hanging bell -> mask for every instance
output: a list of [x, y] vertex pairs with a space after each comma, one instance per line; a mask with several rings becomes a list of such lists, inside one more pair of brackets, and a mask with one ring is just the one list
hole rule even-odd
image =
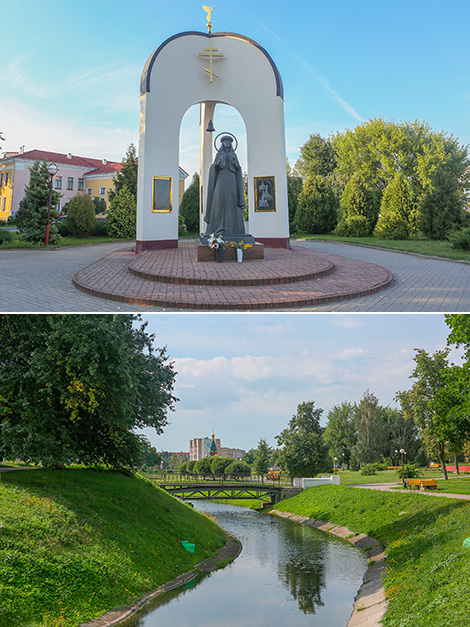
[[210, 118], [208, 125], [206, 129], [206, 131], [211, 133], [215, 131], [215, 129], [212, 121]]

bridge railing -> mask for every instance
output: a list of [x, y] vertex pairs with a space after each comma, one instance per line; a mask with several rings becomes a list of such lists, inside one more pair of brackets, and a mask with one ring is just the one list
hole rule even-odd
[[283, 477], [273, 479], [269, 479], [265, 476], [261, 475], [245, 475], [239, 474], [233, 475], [229, 474], [217, 475], [209, 474], [205, 475], [201, 474], [182, 474], [172, 471], [164, 472], [150, 473], [147, 476], [157, 483], [198, 483], [210, 481], [219, 483], [238, 482], [279, 486], [282, 485], [292, 485], [291, 480]]

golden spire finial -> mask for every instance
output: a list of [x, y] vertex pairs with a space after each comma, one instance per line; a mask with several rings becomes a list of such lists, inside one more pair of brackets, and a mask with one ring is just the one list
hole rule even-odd
[[207, 17], [207, 23], [208, 33], [211, 34], [211, 30], [212, 26], [211, 21], [211, 13], [215, 5], [214, 5], [211, 7], [203, 5], [202, 6], [203, 10], [207, 13], [206, 19]]

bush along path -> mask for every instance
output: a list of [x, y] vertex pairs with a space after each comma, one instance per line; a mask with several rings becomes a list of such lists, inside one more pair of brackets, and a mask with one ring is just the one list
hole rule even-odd
[[332, 524], [328, 522], [273, 509], [270, 513], [297, 522], [311, 526], [347, 541], [356, 547], [364, 551], [368, 560], [368, 567], [363, 579], [363, 583], [354, 601], [353, 611], [346, 627], [360, 627], [365, 624], [369, 627], [380, 627], [387, 605], [382, 579], [385, 572], [386, 558], [382, 548], [377, 540], [363, 533], [355, 533], [346, 527]]
[[[383, 582], [388, 607], [381, 622], [384, 627], [451, 627], [468, 624], [470, 612], [470, 549], [464, 543], [470, 536], [470, 504], [466, 501], [448, 498], [424, 498], [418, 493], [393, 492], [338, 486], [319, 486], [305, 491], [276, 505], [277, 511], [286, 512], [317, 521], [327, 521], [329, 527], [344, 526], [356, 534], [365, 534], [377, 540], [383, 548], [387, 559]], [[354, 624], [370, 624], [363, 622]]]

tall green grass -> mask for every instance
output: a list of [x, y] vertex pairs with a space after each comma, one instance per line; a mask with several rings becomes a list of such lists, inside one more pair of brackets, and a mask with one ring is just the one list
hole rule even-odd
[[[173, 498], [145, 479], [128, 477], [115, 473], [74, 470], [59, 471], [36, 470], [3, 473], [0, 490], [0, 626], [5, 627], [72, 627], [98, 616], [111, 609], [125, 605], [183, 572], [224, 544], [225, 534], [211, 520]], [[180, 544], [183, 539], [196, 544], [196, 554], [187, 553]]]
[[461, 627], [470, 624], [470, 549], [462, 547], [464, 539], [470, 536], [470, 503], [453, 499], [435, 498], [412, 493], [394, 493], [344, 487], [320, 486], [305, 491], [300, 494], [277, 505], [277, 509], [344, 525], [355, 532], [362, 532], [376, 538], [384, 547], [388, 556], [387, 569], [384, 584], [389, 603], [383, 623], [384, 627]]

